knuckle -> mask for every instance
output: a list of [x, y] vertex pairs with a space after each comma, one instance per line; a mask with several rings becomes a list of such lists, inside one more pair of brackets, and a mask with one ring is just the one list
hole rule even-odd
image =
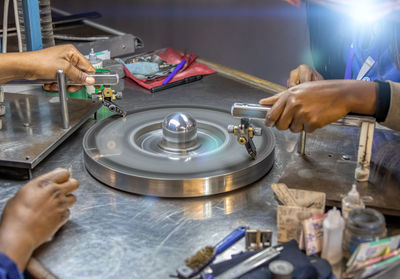
[[54, 185], [52, 188], [52, 193], [55, 198], [59, 198], [62, 194], [61, 187], [58, 185]]
[[48, 178], [42, 179], [39, 178], [38, 182], [38, 186], [44, 188], [51, 186], [52, 186], [52, 183]]

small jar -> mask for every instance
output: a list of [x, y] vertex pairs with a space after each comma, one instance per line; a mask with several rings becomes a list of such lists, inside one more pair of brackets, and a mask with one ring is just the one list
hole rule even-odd
[[376, 210], [369, 208], [358, 208], [350, 211], [346, 222], [343, 241], [343, 254], [346, 259], [349, 259], [351, 255], [357, 248], [359, 244], [365, 242], [369, 242], [377, 240], [386, 236], [386, 226], [384, 217], [381, 213]]

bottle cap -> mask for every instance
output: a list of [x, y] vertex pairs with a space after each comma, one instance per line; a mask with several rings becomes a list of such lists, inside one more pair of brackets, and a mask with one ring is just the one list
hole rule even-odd
[[294, 270], [294, 267], [290, 262], [282, 260], [276, 260], [271, 262], [268, 266], [268, 268], [272, 274], [272, 278], [275, 279], [288, 279], [292, 278], [292, 274]]
[[352, 188], [348, 193], [347, 197], [353, 202], [356, 203], [360, 203], [360, 195], [358, 191], [357, 190], [356, 184], [354, 184], [353, 183]]
[[340, 211], [335, 207], [334, 208], [328, 211], [327, 221], [329, 222], [330, 226], [335, 227], [339, 225], [340, 225], [341, 219], [342, 219]]

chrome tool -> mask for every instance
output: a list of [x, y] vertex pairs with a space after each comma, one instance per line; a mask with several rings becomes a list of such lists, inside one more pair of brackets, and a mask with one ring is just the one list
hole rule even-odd
[[[342, 126], [360, 127], [360, 134], [357, 159], [357, 166], [355, 172], [355, 178], [359, 181], [366, 181], [369, 179], [371, 154], [372, 152], [373, 135], [376, 121], [374, 117], [359, 115], [353, 115], [349, 114], [331, 124], [335, 125]], [[234, 103], [231, 109], [231, 113], [234, 118], [245, 119], [265, 120], [266, 115], [271, 108], [270, 106], [264, 106], [257, 104]], [[306, 132], [304, 131], [300, 134], [299, 152], [301, 155], [305, 155], [306, 139]]]

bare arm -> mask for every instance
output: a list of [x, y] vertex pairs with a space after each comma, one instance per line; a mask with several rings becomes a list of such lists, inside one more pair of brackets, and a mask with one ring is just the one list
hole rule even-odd
[[267, 105], [273, 105], [266, 118], [266, 124], [270, 126], [274, 125], [281, 130], [289, 129], [294, 132], [299, 132], [303, 130], [311, 132], [328, 124], [337, 120], [351, 112], [354, 113], [368, 115], [374, 115], [376, 111], [377, 85], [373, 82], [358, 81], [352, 80], [326, 80], [322, 81], [308, 82], [290, 88], [272, 97], [260, 100], [260, 104]]
[[71, 80], [81, 83], [84, 85], [90, 85], [94, 83], [93, 79], [88, 77], [87, 73], [95, 71], [88, 60], [74, 47], [71, 45], [62, 45], [37, 51], [21, 53], [12, 53], [0, 54], [0, 84], [2, 84], [15, 79], [27, 79], [31, 80], [38, 79], [56, 79], [56, 70], [62, 69]]

